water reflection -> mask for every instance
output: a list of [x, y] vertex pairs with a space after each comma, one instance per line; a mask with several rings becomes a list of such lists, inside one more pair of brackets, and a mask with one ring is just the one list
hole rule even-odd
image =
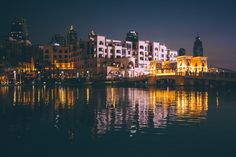
[[206, 115], [208, 108], [208, 92], [186, 91], [165, 90], [149, 89], [147, 90], [130, 88], [126, 89], [120, 88], [106, 88], [106, 94], [107, 98], [106, 107], [100, 109], [96, 112], [97, 126], [98, 133], [104, 133], [122, 128], [125, 129], [132, 128], [133, 126], [137, 126], [137, 129], [148, 128], [162, 128], [166, 126], [183, 118], [185, 122], [191, 122], [198, 123]]
[[69, 140], [73, 140], [77, 137], [87, 137], [118, 132], [130, 133], [132, 134], [139, 133], [149, 133], [150, 129], [155, 132], [155, 129], [162, 129], [169, 126], [182, 125], [193, 125], [198, 123], [206, 117], [208, 109], [208, 92], [203, 92], [187, 90], [171, 90], [167, 89], [163, 90], [159, 89], [115, 88], [108, 87], [106, 88], [89, 88], [55, 87], [52, 88], [44, 86], [42, 87], [17, 87], [13, 88], [3, 87], [0, 88], [0, 100], [3, 102], [0, 109], [2, 114], [12, 111], [20, 107], [19, 113], [29, 108], [29, 114], [18, 114], [12, 116], [26, 117], [34, 120], [22, 121], [16, 123], [27, 123], [27, 126], [31, 126], [38, 119], [54, 127], [63, 131], [67, 134]]

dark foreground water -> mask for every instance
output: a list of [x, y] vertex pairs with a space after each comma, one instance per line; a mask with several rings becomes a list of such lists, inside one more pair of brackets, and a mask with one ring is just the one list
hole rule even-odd
[[154, 157], [159, 156], [194, 156], [198, 157], [203, 156], [216, 157], [214, 156], [231, 157], [236, 156], [236, 93], [232, 90], [197, 90], [183, 89], [173, 90], [169, 89], [141, 88], [123, 88], [101, 87], [82, 88], [70, 87], [48, 87], [44, 86], [39, 88], [35, 87], [0, 87], [0, 157], [17, 156], [49, 156], [53, 157], [62, 156], [79, 156], [84, 157], [93, 156], [102, 157], [107, 156], [111, 157], [118, 156], [123, 157], [150, 156]]

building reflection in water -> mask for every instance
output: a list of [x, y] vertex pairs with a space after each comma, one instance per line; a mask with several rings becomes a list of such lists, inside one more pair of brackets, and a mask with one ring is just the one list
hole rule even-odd
[[186, 121], [187, 124], [192, 122], [197, 123], [206, 115], [208, 108], [208, 92], [187, 91], [179, 90], [181, 91], [170, 90], [148, 89], [149, 90], [130, 88], [107, 88], [107, 104], [106, 108], [100, 109], [96, 114], [97, 124], [97, 128], [98, 134], [104, 134], [108, 131], [111, 131], [122, 128], [127, 130], [135, 126], [139, 129], [146, 128], [161, 128], [165, 127], [173, 122], [180, 121]]
[[[94, 134], [92, 135], [111, 133], [118, 131], [123, 131], [128, 132], [133, 129], [135, 131], [142, 131], [147, 128], [164, 128], [170, 125], [176, 125], [180, 122], [191, 125], [193, 123], [198, 123], [206, 116], [208, 108], [208, 92], [203, 92], [183, 90], [164, 90], [151, 88], [149, 89], [127, 88], [113, 88], [109, 87], [105, 88], [87, 88], [55, 87], [51, 88], [44, 86], [39, 88], [34, 86], [29, 88], [23, 87], [16, 87], [12, 88], [8, 87], [0, 87], [1, 100], [14, 106], [27, 106], [35, 110], [41, 106], [46, 106], [48, 115], [45, 119], [58, 128], [66, 130], [71, 136], [79, 133]], [[38, 110], [38, 112], [44, 112], [42, 110]]]

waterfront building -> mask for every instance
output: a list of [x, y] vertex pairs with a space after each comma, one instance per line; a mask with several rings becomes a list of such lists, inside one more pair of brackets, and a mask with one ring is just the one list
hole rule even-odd
[[69, 51], [69, 47], [62, 46], [56, 45], [46, 44], [48, 45], [40, 46], [40, 47], [43, 51], [43, 61], [45, 64], [55, 68], [63, 70], [68, 69], [72, 69], [74, 68], [73, 61], [71, 57], [73, 52]]
[[193, 56], [178, 56], [177, 59], [177, 72], [182, 74], [185, 75], [193, 75], [191, 74], [197, 75], [200, 73], [208, 72], [208, 64], [207, 57], [203, 56], [203, 49], [202, 42], [199, 35], [197, 35], [195, 39], [196, 39], [194, 43]]
[[153, 42], [141, 40], [137, 40], [139, 34], [133, 31], [128, 33], [125, 41], [110, 39], [105, 36], [99, 35], [92, 31], [88, 34], [88, 41], [77, 41], [77, 33], [72, 25], [68, 34], [68, 45], [60, 44], [60, 41], [49, 44], [42, 46], [43, 52], [43, 62], [47, 65], [53, 66], [55, 68], [61, 70], [70, 70], [77, 71], [79, 76], [87, 77], [95, 79], [111, 79], [133, 77], [141, 76], [150, 74], [150, 64], [152, 61], [156, 61], [162, 64], [161, 68], [166, 67], [167, 62], [170, 64], [176, 64], [177, 59], [176, 58], [178, 54], [177, 51], [172, 50], [168, 49], [166, 45], [162, 43], [158, 42]]
[[[158, 42], [153, 42], [138, 40], [137, 33], [133, 32], [129, 32], [127, 36], [126, 41], [115, 40], [113, 39], [109, 39], [104, 36], [98, 35], [92, 31], [89, 35], [88, 50], [87, 52], [89, 57], [90, 61], [87, 65], [95, 65], [86, 71], [92, 74], [99, 75], [107, 76], [116, 71], [116, 75], [122, 77], [133, 77], [142, 75], [146, 75], [150, 73], [150, 61], [154, 60], [162, 62], [167, 61], [174, 62], [178, 61], [176, 59], [177, 55], [177, 51], [174, 51], [167, 48], [166, 45]], [[92, 69], [97, 71], [90, 72]]]
[[188, 56], [180, 56], [178, 57], [177, 58], [177, 71], [178, 73], [182, 73], [184, 75], [198, 74], [200, 73], [207, 72], [208, 70], [207, 57], [202, 57], [198, 56], [200, 57]]

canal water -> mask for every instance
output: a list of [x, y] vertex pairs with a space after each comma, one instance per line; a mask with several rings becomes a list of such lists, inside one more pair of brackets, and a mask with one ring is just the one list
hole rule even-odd
[[137, 88], [109, 87], [89, 87], [85, 88], [73, 87], [36, 87], [0, 87], [0, 156], [4, 157], [13, 156], [80, 156], [84, 157], [91, 156], [118, 156], [122, 157], [129, 156], [182, 156], [207, 156], [211, 157], [220, 156], [236, 156], [236, 93], [234, 90], [224, 89], [214, 90], [178, 89]]

